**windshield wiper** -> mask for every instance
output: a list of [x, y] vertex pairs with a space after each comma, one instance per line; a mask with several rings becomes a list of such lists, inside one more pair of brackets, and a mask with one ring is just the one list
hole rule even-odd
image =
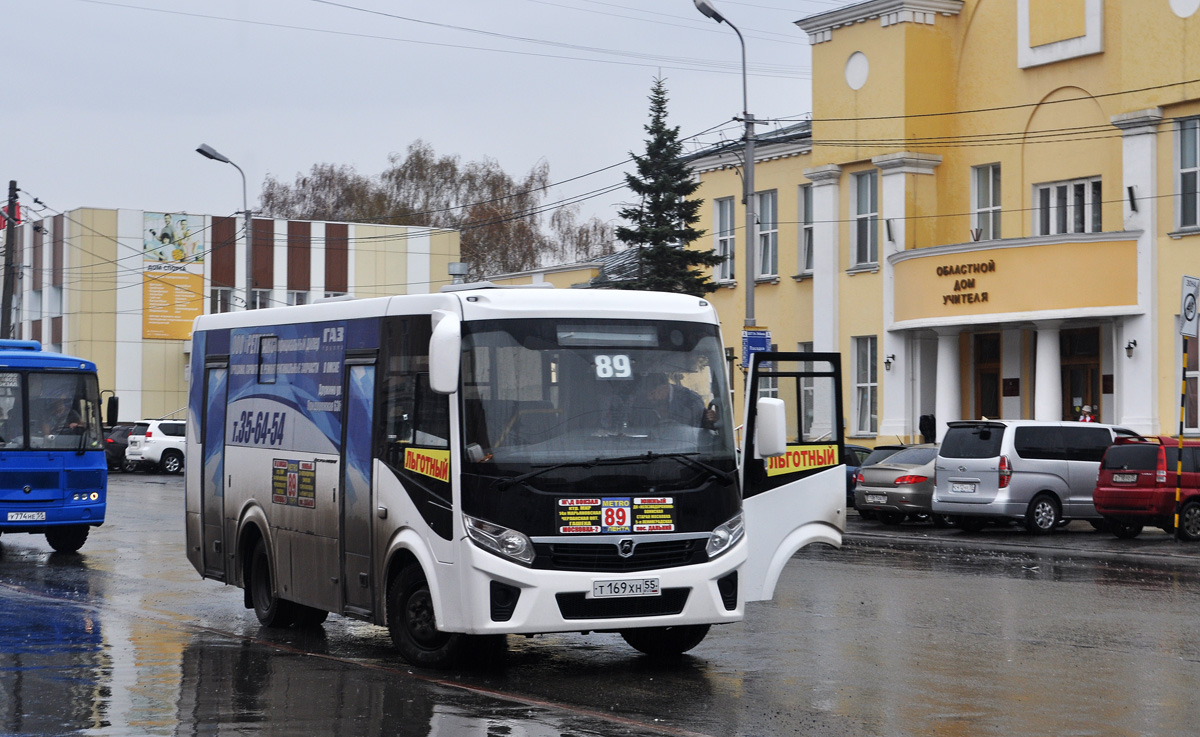
[[704, 470], [726, 485], [732, 482], [735, 477], [733, 473], [724, 471], [691, 457], [698, 453], [657, 453], [650, 451], [643, 454], [607, 458], [599, 457], [585, 461], [569, 461], [547, 466], [510, 478], [497, 480], [496, 484], [503, 488], [520, 483], [545, 473], [567, 467], [591, 468], [596, 466], [619, 465], [638, 463], [648, 463], [661, 458], [668, 458], [684, 465]]

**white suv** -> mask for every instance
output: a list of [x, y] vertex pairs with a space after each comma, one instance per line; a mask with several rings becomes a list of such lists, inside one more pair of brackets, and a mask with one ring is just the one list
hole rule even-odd
[[128, 446], [126, 450], [126, 460], [143, 467], [154, 466], [166, 473], [178, 474], [182, 472], [184, 466], [186, 433], [186, 426], [184, 420], [143, 420], [135, 425], [128, 438]]

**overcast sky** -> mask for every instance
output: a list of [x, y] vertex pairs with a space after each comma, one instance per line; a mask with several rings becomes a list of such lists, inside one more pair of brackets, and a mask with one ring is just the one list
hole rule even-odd
[[[26, 206], [37, 196], [45, 205], [44, 216], [84, 206], [224, 215], [242, 209], [241, 179], [235, 169], [194, 153], [202, 141], [226, 155], [245, 171], [252, 208], [268, 175], [289, 182], [316, 163], [346, 164], [369, 176], [386, 169], [388, 157], [418, 138], [465, 161], [491, 158], [517, 177], [545, 158], [556, 186], [547, 201], [583, 198], [583, 214], [612, 219], [627, 190], [588, 196], [621, 183], [629, 151], [643, 152], [651, 81], [661, 72], [670, 95], [669, 120], [685, 138], [709, 130], [696, 141], [709, 144], [739, 137], [742, 100], [740, 49], [735, 32], [704, 17], [686, 0], [1, 0], [5, 91], [0, 126], [0, 179], [18, 181]], [[847, 0], [712, 0], [747, 37], [750, 111], [759, 118], [799, 119], [811, 111], [810, 48], [795, 20], [848, 4]]]

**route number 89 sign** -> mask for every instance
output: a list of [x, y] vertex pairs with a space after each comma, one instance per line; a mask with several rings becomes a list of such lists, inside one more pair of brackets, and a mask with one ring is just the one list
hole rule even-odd
[[626, 379], [632, 377], [632, 366], [628, 355], [598, 355], [595, 358], [596, 375], [598, 379]]

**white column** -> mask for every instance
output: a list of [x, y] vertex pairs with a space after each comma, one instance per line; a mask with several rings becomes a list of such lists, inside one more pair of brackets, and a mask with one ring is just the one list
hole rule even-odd
[[[941, 156], [901, 152], [874, 157], [871, 162], [881, 170], [882, 234], [883, 246], [879, 257], [883, 280], [883, 332], [881, 344], [883, 358], [894, 356], [890, 369], [883, 372], [879, 435], [904, 437], [914, 434], [911, 383], [910, 379], [913, 362], [907, 334], [889, 329], [894, 322], [894, 269], [890, 256], [906, 249], [907, 184], [910, 175], [930, 175], [941, 162]], [[934, 181], [924, 182], [924, 186], [933, 186]]]
[[961, 419], [961, 391], [959, 345], [959, 328], [940, 328], [936, 331], [938, 335], [937, 360], [937, 383], [935, 405], [936, 434], [939, 443], [945, 435], [946, 423]]
[[283, 306], [287, 304], [288, 247], [290, 243], [288, 221], [284, 219], [276, 219], [274, 223], [273, 268], [270, 302], [270, 307]]
[[[1159, 347], [1157, 341], [1157, 262], [1156, 239], [1158, 231], [1157, 144], [1159, 127], [1163, 119], [1160, 107], [1115, 115], [1110, 121], [1122, 131], [1122, 156], [1123, 184], [1119, 193], [1124, 201], [1124, 230], [1137, 234], [1137, 295], [1142, 314], [1125, 318], [1120, 332], [1121, 348], [1114, 353], [1115, 413], [1111, 420], [1143, 434], [1156, 434], [1161, 430], [1157, 412]], [[1176, 387], [1181, 379], [1178, 365], [1171, 373], [1163, 372]], [[1131, 340], [1137, 340], [1132, 357], [1125, 356], [1124, 345]], [[1166, 354], [1173, 363], [1174, 350]], [[1177, 289], [1178, 280], [1167, 287]], [[1131, 193], [1136, 212], [1131, 205]]]
[[1059, 421], [1064, 419], [1062, 415], [1062, 379], [1060, 353], [1060, 321], [1040, 321], [1035, 323], [1037, 330], [1034, 408], [1034, 419], [1040, 421]]
[[838, 290], [840, 263], [839, 239], [840, 213], [839, 183], [841, 174], [841, 167], [835, 164], [804, 170], [805, 176], [812, 182], [813, 220], [813, 334], [814, 352], [840, 352], [839, 336]]

